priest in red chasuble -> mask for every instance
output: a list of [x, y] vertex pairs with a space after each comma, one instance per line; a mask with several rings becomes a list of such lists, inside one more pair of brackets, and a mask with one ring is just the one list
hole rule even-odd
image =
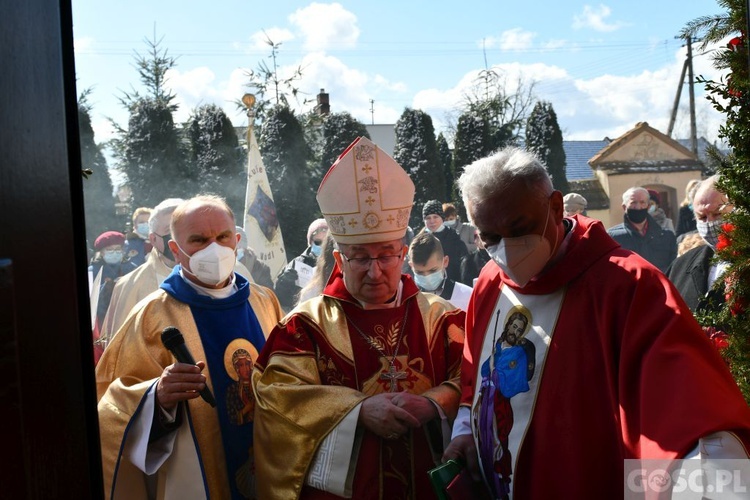
[[413, 202], [414, 185], [406, 173], [396, 162], [366, 138], [359, 138], [338, 158], [321, 183], [316, 197], [336, 244], [334, 270], [322, 294], [299, 305], [273, 330], [254, 367], [253, 378], [256, 399], [254, 431], [257, 485], [260, 498], [291, 499], [303, 498], [412, 499], [435, 498], [426, 472], [439, 463], [460, 399], [459, 381], [465, 314], [438, 296], [421, 293], [409, 276], [400, 274], [407, 249], [403, 242]]
[[[598, 221], [579, 215], [564, 217], [563, 194], [554, 189], [546, 169], [532, 154], [510, 147], [466, 167], [458, 182], [466, 206], [492, 261], [481, 271], [467, 311], [466, 342], [462, 367], [462, 400], [445, 459], [463, 457], [476, 477], [482, 478], [493, 498], [564, 499], [654, 498], [668, 482], [646, 482], [658, 469], [702, 467], [712, 459], [734, 459], [743, 475], [737, 490], [747, 486], [747, 451], [750, 447], [750, 412], [727, 368], [668, 279], [658, 269], [633, 252], [621, 248]], [[635, 461], [645, 473], [636, 479], [626, 474]]]

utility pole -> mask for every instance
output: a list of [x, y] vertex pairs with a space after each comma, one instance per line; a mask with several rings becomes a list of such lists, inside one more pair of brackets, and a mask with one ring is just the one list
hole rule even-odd
[[371, 124], [374, 125], [374, 100], [372, 99], [370, 99], [371, 109], [370, 107], [371, 117]]
[[697, 148], [697, 135], [696, 124], [695, 107], [694, 84], [694, 78], [692, 56], [692, 37], [689, 36], [687, 40], [687, 51], [688, 69], [689, 91], [690, 117], [690, 131], [691, 151], [697, 156], [698, 153]]
[[687, 71], [688, 65], [688, 59], [686, 58], [685, 62], [684, 62], [675, 97], [671, 114], [668, 128], [667, 132], [667, 136], [671, 137], [673, 130], [676, 118], [676, 116], [681, 96], [682, 88], [684, 84], [685, 76]]
[[697, 136], [695, 107], [694, 84], [693, 62], [692, 51], [692, 37], [687, 37], [687, 56], [683, 66], [671, 114], [667, 132], [667, 136], [671, 137], [673, 132], [677, 112], [679, 105], [683, 84], [684, 86], [686, 71], [688, 74], [689, 98], [690, 120], [690, 137], [691, 151], [697, 155]]

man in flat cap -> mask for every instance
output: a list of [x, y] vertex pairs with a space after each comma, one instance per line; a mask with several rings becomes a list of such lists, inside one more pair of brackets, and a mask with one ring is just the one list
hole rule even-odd
[[585, 197], [577, 193], [568, 193], [563, 198], [564, 217], [571, 217], [577, 214], [586, 215], [587, 201]]
[[459, 403], [458, 382], [465, 314], [436, 295], [421, 293], [410, 277], [400, 272], [407, 249], [403, 242], [413, 201], [414, 185], [401, 167], [367, 138], [359, 138], [343, 153], [327, 173], [316, 196], [336, 245], [334, 270], [322, 294], [299, 305], [273, 330], [254, 367], [253, 382], [256, 397], [255, 446], [259, 498], [435, 498], [426, 472], [437, 464]]

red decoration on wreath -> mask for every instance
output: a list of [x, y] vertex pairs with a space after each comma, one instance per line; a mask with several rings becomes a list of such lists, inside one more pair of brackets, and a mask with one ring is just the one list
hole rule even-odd
[[731, 50], [735, 52], [740, 50], [743, 48], [744, 44], [744, 37], [734, 37], [727, 43], [727, 47]]
[[728, 339], [728, 335], [724, 331], [719, 330], [712, 326], [707, 326], [702, 328], [707, 337], [718, 351], [720, 352], [727, 348], [729, 344]]
[[718, 240], [716, 247], [716, 251], [721, 251], [731, 246], [731, 240], [729, 236], [734, 229], [734, 226], [730, 223], [724, 223], [721, 227], [722, 231], [719, 233]]

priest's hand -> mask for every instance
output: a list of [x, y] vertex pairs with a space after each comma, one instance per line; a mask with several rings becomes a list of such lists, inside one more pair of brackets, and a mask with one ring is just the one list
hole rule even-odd
[[406, 410], [419, 421], [421, 425], [439, 416], [437, 409], [434, 403], [424, 396], [417, 395], [404, 392], [399, 392], [390, 401], [397, 406]]
[[472, 434], [465, 434], [456, 437], [450, 442], [443, 455], [442, 460], [445, 462], [451, 459], [458, 459], [463, 460], [474, 481], [481, 481], [481, 476], [477, 457], [476, 446]]
[[362, 404], [359, 415], [359, 422], [367, 429], [379, 436], [388, 439], [395, 439], [404, 434], [410, 429], [419, 427], [421, 425], [418, 419], [406, 410], [394, 404], [392, 400], [398, 393], [382, 393], [365, 399]]
[[193, 365], [184, 363], [175, 363], [166, 367], [162, 373], [156, 385], [156, 397], [159, 404], [164, 409], [169, 411], [176, 407], [178, 402], [197, 398], [200, 396], [199, 391], [206, 387], [206, 377], [201, 373], [205, 366], [204, 361], [199, 361], [197, 365]]

